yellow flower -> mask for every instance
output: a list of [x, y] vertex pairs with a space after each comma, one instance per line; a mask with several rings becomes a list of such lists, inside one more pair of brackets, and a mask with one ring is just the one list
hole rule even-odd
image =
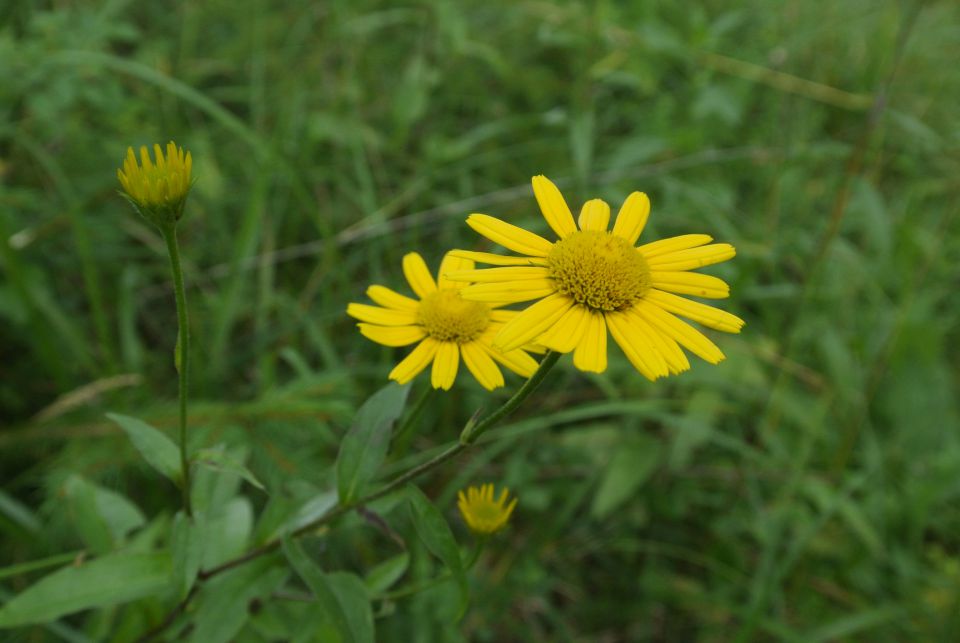
[[182, 216], [184, 204], [191, 186], [192, 155], [170, 141], [167, 146], [165, 156], [159, 144], [154, 145], [154, 161], [152, 162], [146, 145], [140, 148], [140, 160], [139, 165], [132, 147], [128, 149], [122, 169], [118, 169], [117, 174], [125, 195], [142, 215], [155, 224], [160, 226], [173, 224]]
[[607, 329], [638, 371], [651, 380], [690, 368], [681, 346], [711, 363], [719, 363], [725, 356], [714, 343], [676, 314], [723, 332], [738, 333], [745, 322], [730, 313], [678, 296], [682, 294], [708, 298], [726, 298], [730, 287], [718, 278], [689, 271], [733, 258], [736, 250], [726, 243], [711, 244], [711, 236], [692, 233], [635, 246], [650, 213], [649, 197], [639, 192], [632, 192], [621, 207], [612, 230], [608, 231], [610, 207], [597, 198], [584, 203], [577, 225], [559, 189], [543, 175], [532, 179], [536, 199], [548, 224], [560, 238], [555, 242], [485, 214], [471, 214], [466, 221], [476, 232], [524, 257], [455, 250], [453, 255], [501, 267], [444, 273], [447, 279], [473, 283], [461, 290], [463, 298], [475, 301], [519, 302], [539, 299], [504, 326], [495, 339], [495, 345], [507, 351], [534, 341], [560, 353], [574, 352], [574, 365], [582, 371], [603, 372], [607, 366]]
[[467, 489], [465, 495], [463, 491], [458, 492], [458, 506], [465, 522], [473, 532], [483, 535], [488, 535], [500, 530], [506, 525], [517, 503], [517, 498], [513, 498], [507, 505], [509, 491], [505, 486], [501, 492], [498, 499], [494, 501], [494, 484], [485, 484], [478, 488], [472, 486]]
[[446, 272], [472, 270], [475, 262], [447, 254], [441, 263], [438, 282], [434, 280], [419, 253], [409, 253], [403, 259], [403, 270], [407, 280], [419, 300], [412, 299], [379, 285], [371, 285], [365, 293], [381, 307], [355, 303], [348, 304], [347, 313], [360, 321], [358, 328], [365, 337], [385, 346], [405, 346], [418, 343], [414, 350], [391, 371], [388, 377], [403, 385], [410, 381], [432, 363], [432, 387], [448, 390], [456, 379], [460, 357], [482, 386], [490, 390], [504, 385], [503, 376], [495, 361], [524, 377], [532, 376], [538, 363], [519, 346], [506, 352], [492, 347], [493, 336], [519, 313], [496, 309], [503, 304], [466, 301], [459, 294], [466, 284], [452, 282], [443, 277]]

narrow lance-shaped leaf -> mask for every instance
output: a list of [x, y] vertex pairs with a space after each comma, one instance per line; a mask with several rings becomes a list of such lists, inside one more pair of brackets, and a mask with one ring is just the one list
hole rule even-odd
[[152, 467], [176, 484], [180, 484], [181, 474], [179, 450], [176, 444], [160, 431], [139, 419], [114, 413], [108, 413], [107, 417], [118, 424], [127, 434], [136, 449]]
[[203, 552], [203, 521], [197, 517], [193, 519], [189, 518], [181, 511], [174, 517], [171, 534], [171, 546], [173, 570], [173, 581], [179, 598], [186, 597], [195, 582], [201, 565]]
[[341, 504], [348, 504], [357, 498], [362, 492], [363, 487], [372, 480], [387, 454], [392, 426], [403, 410], [410, 387], [391, 383], [377, 392], [366, 401], [358, 411], [351, 427], [342, 441], [336, 465], [338, 491]]
[[261, 601], [266, 600], [284, 584], [290, 575], [289, 569], [278, 556], [266, 556], [230, 570], [204, 583], [203, 590], [197, 595], [195, 611], [190, 611], [195, 628], [188, 642], [195, 643], [226, 643], [239, 640], [238, 636], [251, 616], [251, 603], [256, 600]]
[[468, 587], [459, 548], [448, 523], [440, 511], [418, 488], [410, 485], [407, 489], [411, 510], [411, 517], [419, 537], [430, 551], [446, 565], [457, 584], [460, 592], [460, 606], [458, 618], [465, 612], [468, 600]]
[[405, 552], [401, 553], [378, 564], [367, 573], [364, 582], [369, 592], [374, 595], [384, 592], [392, 586], [401, 578], [408, 568], [410, 559], [409, 553]]
[[233, 473], [241, 477], [253, 486], [263, 491], [267, 491], [264, 486], [247, 467], [240, 462], [234, 459], [222, 449], [213, 448], [199, 450], [194, 453], [191, 459], [195, 464], [209, 468], [216, 471]]
[[118, 604], [161, 593], [168, 588], [171, 571], [171, 562], [169, 554], [162, 552], [134, 553], [123, 552], [108, 555], [80, 565], [65, 567], [45, 577], [0, 607], [0, 629], [47, 622], [81, 610]]
[[145, 522], [145, 518], [137, 506], [124, 496], [114, 491], [91, 482], [74, 474], [65, 483], [64, 490], [68, 498], [74, 524], [80, 536], [93, 552], [103, 555], [116, 548], [132, 530], [142, 526]]
[[358, 577], [345, 573], [325, 573], [319, 567], [305, 552], [299, 542], [288, 538], [283, 540], [283, 551], [297, 573], [310, 589], [327, 614], [340, 637], [341, 643], [371, 643], [375, 640], [372, 610], [366, 588]]

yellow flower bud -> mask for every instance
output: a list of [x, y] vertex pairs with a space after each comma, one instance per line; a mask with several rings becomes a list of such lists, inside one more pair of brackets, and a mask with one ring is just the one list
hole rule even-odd
[[192, 162], [191, 154], [178, 147], [172, 140], [167, 146], [165, 155], [159, 144], [153, 145], [154, 157], [153, 161], [146, 146], [141, 146], [139, 164], [133, 148], [129, 148], [122, 168], [117, 171], [118, 178], [122, 186], [124, 195], [145, 218], [160, 227], [172, 226], [179, 220], [183, 213], [185, 202], [192, 184], [191, 178]]
[[517, 503], [517, 498], [513, 498], [508, 504], [509, 490], [504, 487], [496, 501], [494, 497], [494, 484], [485, 484], [478, 488], [471, 486], [466, 490], [466, 494], [461, 490], [458, 494], [458, 506], [463, 517], [468, 526], [474, 533], [485, 536], [496, 532], [505, 527]]

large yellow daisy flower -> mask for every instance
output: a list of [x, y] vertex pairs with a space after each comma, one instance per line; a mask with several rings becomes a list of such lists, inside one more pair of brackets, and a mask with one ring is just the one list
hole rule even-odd
[[442, 276], [450, 272], [472, 270], [475, 264], [472, 260], [446, 255], [441, 263], [438, 281], [434, 281], [423, 259], [416, 253], [410, 253], [403, 257], [403, 271], [410, 286], [420, 300], [416, 300], [379, 285], [371, 285], [365, 292], [378, 306], [355, 303], [348, 304], [347, 313], [360, 321], [358, 328], [364, 336], [379, 344], [398, 347], [419, 343], [391, 372], [388, 377], [402, 384], [409, 382], [432, 363], [432, 387], [448, 390], [457, 376], [460, 357], [481, 385], [490, 390], [504, 385], [503, 376], [496, 362], [525, 377], [531, 377], [539, 364], [518, 345], [506, 352], [492, 346], [493, 337], [519, 313], [498, 309], [502, 302], [477, 302], [464, 300], [459, 294], [466, 284], [450, 281]]
[[635, 246], [649, 216], [650, 204], [647, 195], [635, 191], [623, 203], [612, 230], [608, 231], [610, 208], [603, 200], [593, 199], [584, 204], [576, 224], [559, 189], [543, 175], [532, 179], [534, 193], [547, 222], [560, 238], [555, 242], [485, 214], [471, 214], [466, 221], [475, 231], [523, 257], [457, 250], [452, 255], [501, 267], [443, 272], [446, 279], [473, 283], [460, 292], [469, 301], [519, 302], [539, 299], [503, 327], [493, 342], [507, 352], [534, 341], [560, 353], [573, 352], [574, 365], [583, 371], [603, 372], [607, 365], [607, 329], [639, 372], [651, 380], [690, 368], [681, 346], [713, 364], [725, 358], [719, 348], [698, 330], [678, 318], [677, 314], [716, 330], [738, 333], [745, 322], [729, 313], [677, 295], [690, 295], [707, 298], [726, 298], [730, 287], [718, 278], [689, 271], [733, 258], [736, 250], [726, 243], [711, 244], [711, 236], [693, 233]]

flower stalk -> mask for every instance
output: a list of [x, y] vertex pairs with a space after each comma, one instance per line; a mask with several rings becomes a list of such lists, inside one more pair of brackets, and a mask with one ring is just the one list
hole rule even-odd
[[153, 146], [153, 159], [146, 145], [141, 147], [139, 158], [130, 147], [121, 167], [116, 173], [122, 188], [122, 194], [139, 214], [158, 228], [166, 243], [174, 285], [177, 316], [178, 335], [174, 355], [174, 362], [178, 375], [179, 427], [179, 444], [181, 467], [181, 488], [184, 510], [192, 518], [190, 465], [187, 450], [187, 423], [189, 348], [190, 343], [186, 297], [180, 255], [176, 233], [177, 223], [183, 215], [186, 201], [192, 184], [192, 156], [170, 140], [165, 150], [158, 144]]
[[160, 228], [167, 247], [173, 279], [178, 323], [178, 333], [175, 351], [175, 366], [178, 373], [178, 396], [179, 406], [178, 423], [182, 481], [181, 486], [184, 508], [187, 515], [192, 516], [190, 473], [190, 467], [187, 449], [187, 424], [189, 357], [190, 338], [188, 314], [184, 282], [176, 231], [176, 222]]

